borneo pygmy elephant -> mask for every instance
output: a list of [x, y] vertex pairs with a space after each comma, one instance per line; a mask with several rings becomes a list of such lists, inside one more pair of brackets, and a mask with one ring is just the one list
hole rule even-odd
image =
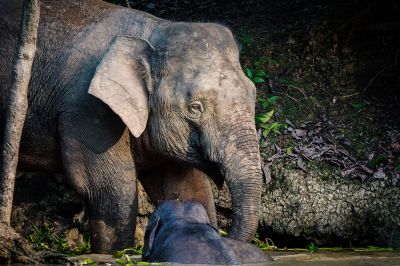
[[195, 202], [166, 201], [162, 203], [152, 215], [146, 230], [145, 241], [142, 258], [147, 261], [152, 262], [171, 262], [189, 264], [243, 264], [272, 261], [272, 258], [266, 253], [251, 244], [229, 238], [221, 237], [215, 227], [211, 225], [206, 211], [202, 204]]
[[[211, 222], [215, 224], [215, 210], [208, 176], [220, 186], [226, 180], [232, 196], [233, 221], [229, 233], [232, 238], [248, 241], [253, 237], [257, 227], [261, 193], [260, 158], [254, 120], [256, 91], [254, 86], [244, 75], [240, 64], [237, 46], [230, 30], [219, 24], [171, 22], [142, 12], [120, 7], [95, 0], [42, 0], [37, 49], [29, 90], [29, 108], [21, 142], [19, 169], [24, 170], [63, 173], [85, 201], [90, 224], [92, 247], [93, 252], [106, 252], [132, 245], [137, 207], [136, 178], [140, 180], [152, 200], [156, 202], [168, 199], [195, 200], [206, 206]], [[11, 80], [12, 60], [17, 42], [22, 1], [0, 0], [0, 111], [0, 127], [4, 128], [3, 110], [7, 101], [6, 92]]]

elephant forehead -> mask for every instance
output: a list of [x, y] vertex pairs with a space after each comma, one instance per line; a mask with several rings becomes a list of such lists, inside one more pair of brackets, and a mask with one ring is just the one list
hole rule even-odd
[[222, 58], [231, 58], [234, 60], [238, 60], [238, 50], [233, 37], [230, 31], [224, 27], [220, 25], [209, 23], [169, 23], [160, 26], [151, 37], [151, 42], [155, 44], [156, 49], [159, 56], [189, 58], [195, 58], [208, 60], [211, 58], [215, 60], [218, 56]]
[[184, 102], [191, 99], [212, 97], [213, 98], [235, 101], [239, 99], [248, 98], [254, 102], [255, 92], [242, 73], [240, 69], [230, 68], [226, 67], [222, 70], [214, 69], [204, 69], [200, 67], [196, 69], [190, 69], [189, 67], [167, 73], [160, 83], [160, 90], [164, 96], [168, 96], [174, 99]]

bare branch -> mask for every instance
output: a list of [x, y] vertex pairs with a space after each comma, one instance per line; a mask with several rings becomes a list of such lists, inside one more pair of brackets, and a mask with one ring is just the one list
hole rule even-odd
[[40, 4], [39, 0], [24, 0], [23, 13], [21, 23], [21, 30], [17, 50], [15, 57], [12, 77], [12, 81], [9, 93], [9, 103], [6, 110], [4, 139], [2, 150], [2, 160], [0, 176], [0, 222], [10, 225], [14, 188], [16, 172], [18, 160], [20, 141], [28, 107], [28, 87], [30, 80], [33, 61], [35, 55], [38, 26], [40, 17]]

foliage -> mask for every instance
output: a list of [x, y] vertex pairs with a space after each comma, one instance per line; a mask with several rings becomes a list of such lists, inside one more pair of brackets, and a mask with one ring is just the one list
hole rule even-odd
[[79, 261], [79, 265], [97, 265], [97, 263], [90, 258], [87, 258], [81, 261]]
[[267, 78], [270, 76], [263, 70], [256, 70], [249, 68], [245, 68], [244, 71], [245, 74], [254, 84], [263, 83], [265, 82], [265, 78]]
[[272, 132], [273, 133], [277, 135], [283, 134], [282, 133], [281, 131], [287, 128], [287, 124], [275, 122], [272, 122], [272, 123], [264, 125], [261, 125], [261, 127], [263, 130], [263, 136], [266, 137]]
[[84, 241], [78, 246], [74, 248], [70, 248], [65, 238], [65, 234], [60, 236], [55, 233], [52, 228], [47, 225], [40, 227], [36, 225], [32, 224], [32, 233], [28, 236], [28, 240], [33, 244], [33, 246], [39, 250], [47, 250], [58, 253], [74, 255], [75, 254], [79, 254], [86, 253], [90, 252], [90, 240], [88, 236], [84, 236]]
[[272, 119], [275, 112], [274, 108], [279, 96], [274, 96], [274, 95], [266, 98], [259, 98], [258, 101], [264, 110], [265, 111], [261, 113], [256, 115], [255, 120], [257, 125], [262, 129], [262, 133], [265, 138], [271, 133], [275, 134], [276, 135], [280, 135], [282, 130], [284, 130], [288, 126], [284, 123], [279, 123], [275, 121]]
[[374, 168], [374, 169], [378, 167], [382, 162], [386, 160], [385, 156], [381, 154], [379, 154], [370, 161], [368, 163], [368, 167], [370, 168]]
[[309, 244], [308, 244], [306, 248], [308, 248], [306, 249], [313, 253], [314, 252], [318, 251], [320, 249], [312, 242]]
[[141, 255], [143, 250], [144, 249], [140, 246], [136, 247], [134, 247], [123, 249], [125, 250], [118, 251], [112, 256], [117, 259], [114, 261], [118, 264], [125, 265], [147, 265], [150, 263], [139, 261], [133, 261], [131, 258], [132, 255]]
[[393, 249], [391, 248], [386, 248], [373, 246], [369, 246], [365, 248], [355, 248], [354, 251], [357, 252], [376, 252], [389, 251], [393, 251]]
[[229, 234], [225, 231], [221, 229], [219, 229], [219, 234], [224, 237], [227, 237], [228, 235]]
[[126, 249], [120, 251], [116, 251], [114, 255], [112, 256], [115, 258], [120, 258], [127, 254], [130, 255], [141, 255], [143, 251], [143, 247], [141, 246], [139, 246], [137, 247], [126, 248]]
[[264, 238], [266, 239], [263, 241], [259, 239], [260, 237], [258, 233], [256, 233], [256, 235], [252, 242], [254, 244], [259, 248], [263, 250], [273, 250], [277, 249], [277, 248], [273, 242], [272, 239], [268, 238]]
[[240, 39], [240, 43], [243, 45], [241, 46], [247, 47], [251, 46], [254, 42], [254, 39], [252, 35], [250, 34], [247, 34], [243, 35]]
[[364, 103], [352, 103], [350, 104], [352, 108], [358, 111], [359, 110], [360, 110], [364, 109], [367, 105]]

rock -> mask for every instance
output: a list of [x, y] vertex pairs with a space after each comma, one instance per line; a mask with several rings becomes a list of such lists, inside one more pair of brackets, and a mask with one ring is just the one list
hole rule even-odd
[[308, 241], [323, 245], [334, 245], [351, 243], [355, 245], [372, 245], [400, 247], [400, 218], [397, 214], [400, 212], [399, 189], [379, 180], [363, 182], [355, 179], [351, 180], [332, 174], [332, 176], [323, 178], [317, 171], [305, 173], [288, 169], [281, 169], [276, 172], [275, 185], [265, 186], [262, 201], [261, 223], [263, 228], [280, 235], [289, 237], [301, 235]]
[[[259, 231], [263, 236], [271, 238], [278, 247], [284, 247], [293, 244], [297, 246], [312, 242], [318, 245], [334, 246], [341, 245], [373, 245], [387, 247], [400, 247], [400, 189], [392, 185], [390, 181], [378, 180], [361, 181], [354, 179], [343, 178], [333, 171], [326, 176], [314, 169], [310, 169], [304, 172], [275, 165], [273, 171], [274, 177], [269, 185], [263, 185], [262, 206]], [[214, 194], [218, 212], [219, 223], [224, 222], [223, 228], [229, 224], [226, 214], [227, 193], [218, 190], [214, 186]]]

